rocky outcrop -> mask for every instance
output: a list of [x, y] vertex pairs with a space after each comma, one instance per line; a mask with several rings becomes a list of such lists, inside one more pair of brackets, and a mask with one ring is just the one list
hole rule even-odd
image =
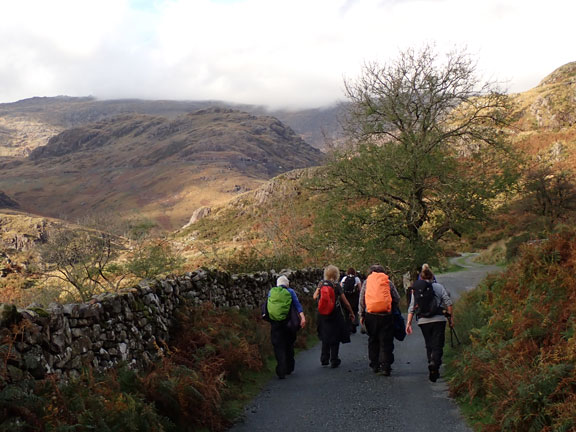
[[[4, 347], [1, 365], [8, 367], [4, 374], [13, 381], [29, 376], [40, 379], [52, 374], [59, 376], [75, 376], [88, 366], [101, 371], [110, 368], [123, 361], [136, 368], [146, 365], [162, 354], [174, 323], [176, 309], [184, 304], [197, 305], [210, 302], [217, 307], [256, 308], [262, 303], [270, 287], [274, 285], [279, 274], [273, 271], [251, 274], [233, 275], [228, 273], [201, 269], [177, 277], [142, 282], [137, 286], [116, 294], [102, 294], [83, 304], [53, 304], [46, 308], [31, 306], [23, 310], [17, 310], [13, 305], [0, 304], [0, 333]], [[321, 269], [307, 269], [295, 271], [287, 270], [281, 272], [289, 277], [292, 287], [301, 295], [309, 295], [322, 275]]]
[[526, 93], [528, 95], [533, 95], [529, 106], [527, 112], [528, 117], [533, 119], [534, 125], [539, 129], [555, 129], [570, 128], [576, 125], [576, 62], [571, 62], [557, 69], [541, 81], [533, 91]]
[[4, 250], [11, 250], [19, 252], [27, 251], [33, 248], [38, 244], [45, 242], [47, 238], [49, 230], [57, 224], [54, 221], [17, 212], [11, 213], [0, 213], [0, 248]]
[[211, 213], [211, 208], [209, 207], [200, 207], [194, 211], [188, 223], [182, 227], [182, 229], [186, 228], [191, 225], [204, 218], [210, 215]]

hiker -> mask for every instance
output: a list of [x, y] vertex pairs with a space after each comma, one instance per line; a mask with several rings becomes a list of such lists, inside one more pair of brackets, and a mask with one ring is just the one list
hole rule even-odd
[[365, 326], [368, 337], [368, 354], [371, 368], [376, 373], [381, 373], [385, 376], [391, 376], [391, 367], [394, 361], [394, 328], [393, 303], [399, 304], [400, 297], [396, 288], [381, 265], [375, 264], [370, 267], [368, 276], [362, 285], [359, 302], [359, 312], [361, 324]]
[[[430, 267], [429, 264], [425, 263], [421, 265], [421, 269], [417, 276], [417, 280], [421, 280], [421, 275], [423, 270], [429, 270], [432, 274], [433, 279], [433, 283], [437, 283], [436, 277], [435, 276], [432, 272]], [[406, 300], [409, 305], [410, 301], [412, 294], [413, 286], [410, 286], [406, 291]]]
[[277, 278], [276, 286], [270, 289], [266, 303], [267, 307], [268, 320], [271, 324], [271, 339], [277, 364], [276, 369], [276, 373], [279, 379], [284, 379], [286, 375], [290, 375], [294, 370], [295, 365], [294, 352], [294, 344], [296, 340], [297, 332], [299, 328], [304, 328], [306, 324], [306, 318], [301, 304], [295, 291], [289, 287], [289, 281], [287, 277], [283, 275]]
[[429, 265], [430, 264], [425, 263], [423, 265], [422, 263], [421, 271], [418, 275], [417, 280], [418, 280], [422, 279], [422, 272], [426, 270], [429, 271], [432, 276], [432, 281], [433, 283], [437, 283], [437, 282], [436, 278], [431, 269]]
[[406, 332], [408, 335], [412, 334], [412, 321], [415, 316], [424, 337], [427, 353], [429, 376], [430, 381], [435, 382], [440, 377], [439, 370], [442, 363], [443, 349], [445, 341], [445, 336], [446, 322], [449, 321], [451, 328], [455, 325], [452, 319], [448, 320], [447, 317], [452, 317], [452, 301], [447, 291], [444, 286], [434, 281], [434, 276], [428, 267], [421, 272], [421, 278], [414, 283], [406, 323]]
[[351, 306], [353, 311], [355, 311], [356, 315], [354, 320], [346, 320], [348, 326], [351, 333], [356, 333], [356, 327], [358, 326], [359, 320], [357, 313], [358, 309], [359, 295], [361, 287], [361, 281], [356, 272], [355, 269], [351, 267], [347, 271], [346, 275], [342, 279], [340, 283], [343, 289], [344, 294]]
[[336, 368], [341, 364], [341, 360], [338, 355], [340, 342], [345, 343], [350, 342], [350, 336], [342, 310], [342, 304], [348, 312], [350, 320], [354, 320], [355, 315], [351, 307], [338, 282], [340, 271], [336, 266], [330, 265], [324, 269], [324, 279], [319, 284], [313, 295], [314, 300], [318, 300], [318, 336], [322, 342], [321, 359], [321, 365], [326, 366], [330, 364], [332, 368]]

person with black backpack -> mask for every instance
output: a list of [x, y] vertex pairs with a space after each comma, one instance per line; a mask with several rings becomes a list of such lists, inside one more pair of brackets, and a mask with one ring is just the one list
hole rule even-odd
[[359, 323], [359, 319], [357, 314], [358, 308], [359, 297], [361, 286], [361, 281], [356, 272], [354, 268], [350, 267], [347, 271], [346, 276], [343, 277], [340, 283], [343, 289], [344, 295], [345, 295], [353, 310], [356, 312], [354, 321], [347, 319], [347, 324], [349, 327], [351, 333], [356, 333], [356, 329]]
[[340, 271], [335, 265], [329, 265], [324, 270], [324, 278], [319, 284], [313, 295], [314, 300], [318, 300], [318, 336], [322, 343], [321, 354], [321, 365], [326, 367], [329, 363], [332, 368], [337, 368], [341, 363], [339, 356], [339, 347], [340, 343], [350, 343], [350, 336], [342, 310], [342, 304], [348, 312], [350, 321], [354, 319], [354, 312], [351, 307], [338, 282]]
[[289, 281], [287, 277], [283, 275], [277, 278], [276, 286], [270, 289], [267, 299], [263, 306], [263, 318], [270, 322], [271, 326], [271, 341], [274, 349], [275, 357], [277, 362], [276, 371], [278, 378], [283, 379], [294, 371], [295, 364], [294, 353], [294, 344], [296, 340], [298, 328], [305, 328], [306, 320], [302, 306], [295, 291], [289, 287]]
[[430, 381], [435, 382], [440, 377], [439, 370], [442, 363], [443, 351], [445, 340], [445, 331], [447, 321], [452, 328], [455, 325], [452, 319], [448, 320], [446, 316], [451, 317], [453, 310], [452, 301], [449, 294], [442, 284], [434, 282], [434, 276], [428, 267], [422, 270], [420, 279], [415, 282], [412, 287], [412, 293], [406, 323], [406, 332], [408, 335], [412, 334], [412, 321], [415, 316], [425, 340], [428, 363], [429, 377]]

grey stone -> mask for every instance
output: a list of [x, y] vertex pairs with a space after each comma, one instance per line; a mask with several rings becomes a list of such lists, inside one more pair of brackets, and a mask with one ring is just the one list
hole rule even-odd
[[87, 353], [88, 351], [92, 349], [92, 342], [89, 338], [85, 336], [82, 336], [72, 343], [73, 355], [76, 356]]
[[64, 315], [65, 315], [72, 318], [79, 318], [80, 316], [80, 305], [78, 304], [66, 304], [62, 306]]

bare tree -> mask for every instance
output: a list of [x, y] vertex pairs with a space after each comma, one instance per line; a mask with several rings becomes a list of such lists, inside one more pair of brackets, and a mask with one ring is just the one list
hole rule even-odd
[[103, 232], [81, 228], [75, 229], [60, 228], [50, 234], [45, 244], [41, 247], [40, 254], [47, 267], [45, 274], [49, 277], [54, 277], [66, 283], [64, 290], [84, 301], [100, 291], [114, 291], [118, 289], [124, 277], [119, 273], [114, 261], [122, 247], [120, 242], [113, 235]]

